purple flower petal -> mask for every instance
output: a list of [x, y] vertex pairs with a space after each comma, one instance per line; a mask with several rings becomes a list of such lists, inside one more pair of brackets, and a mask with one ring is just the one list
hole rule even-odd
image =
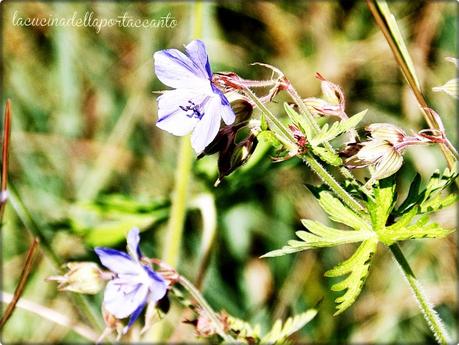
[[125, 285], [125, 282], [120, 282], [115, 278], [107, 284], [104, 294], [104, 305], [105, 309], [117, 318], [122, 319], [127, 317], [136, 311], [137, 308], [145, 303], [149, 292], [148, 284]]
[[167, 286], [166, 282], [163, 277], [154, 271], [149, 267], [148, 266], [144, 266], [145, 271], [147, 272], [149, 276], [152, 280], [152, 283], [150, 287], [150, 294], [149, 299], [152, 301], [156, 302], [165, 296], [165, 295], [167, 291]]
[[202, 75], [206, 75], [209, 80], [212, 78], [212, 73], [209, 62], [208, 57], [204, 43], [200, 40], [194, 40], [186, 46], [186, 51], [191, 60], [193, 61], [197, 68], [199, 68], [202, 74]]
[[175, 90], [165, 91], [158, 99], [158, 118], [157, 127], [167, 131], [173, 135], [182, 136], [191, 132], [199, 120], [199, 116], [193, 115], [192, 111], [186, 111], [187, 107], [191, 108], [193, 106], [190, 101], [199, 107], [199, 105], [203, 103], [207, 95], [191, 90], [179, 89], [181, 90]]
[[222, 107], [220, 97], [214, 96], [207, 103], [205, 107], [203, 112], [204, 114], [202, 118], [196, 125], [191, 137], [192, 146], [196, 153], [199, 154], [204, 150], [207, 145], [211, 143], [216, 136], [219, 130], [220, 126], [221, 118], [220, 111]]
[[131, 229], [127, 236], [127, 246], [128, 252], [137, 262], [139, 259], [142, 255], [140, 251], [139, 244], [140, 241], [139, 230], [138, 228], [135, 228]]
[[167, 49], [154, 53], [155, 67], [155, 72], [159, 80], [168, 86], [175, 88], [189, 88], [198, 89], [205, 88], [205, 86], [210, 84], [209, 78], [206, 72], [202, 71], [202, 69], [187, 56], [178, 50], [174, 49]]
[[125, 334], [126, 334], [129, 329], [138, 318], [145, 307], [146, 305], [146, 303], [142, 303], [144, 304], [139, 305], [139, 307], [132, 313], [127, 326], [124, 327], [122, 333]]
[[96, 247], [95, 251], [99, 258], [102, 264], [111, 271], [118, 274], [125, 274], [134, 273], [138, 272], [138, 264], [127, 254], [123, 252], [116, 250], [108, 248]]

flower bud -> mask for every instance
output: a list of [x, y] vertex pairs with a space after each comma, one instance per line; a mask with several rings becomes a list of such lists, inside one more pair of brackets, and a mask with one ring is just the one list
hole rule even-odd
[[102, 271], [95, 263], [89, 262], [72, 262], [65, 264], [69, 271], [62, 276], [54, 276], [46, 278], [49, 281], [58, 281], [58, 289], [62, 291], [68, 291], [86, 294], [96, 294], [104, 288], [106, 281], [108, 277], [106, 272]]
[[330, 103], [334, 105], [339, 105], [344, 111], [345, 105], [345, 99], [344, 94], [340, 86], [329, 81], [324, 78], [321, 74], [317, 73], [316, 74], [316, 78], [320, 80], [321, 80], [321, 87], [325, 100]]
[[245, 139], [237, 144], [230, 145], [225, 151], [221, 151], [219, 156], [218, 163], [219, 177], [215, 184], [217, 186], [221, 181], [224, 177], [230, 174], [235, 170], [240, 167], [247, 162], [251, 155], [254, 151], [258, 143], [257, 137], [253, 134], [251, 134]]

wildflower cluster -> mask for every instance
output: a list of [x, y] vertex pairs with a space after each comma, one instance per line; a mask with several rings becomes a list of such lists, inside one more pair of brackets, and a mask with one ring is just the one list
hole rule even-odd
[[[443, 191], [458, 177], [455, 169], [446, 169], [442, 172], [437, 171], [422, 189], [419, 174], [415, 179], [405, 200], [397, 200], [396, 183], [394, 176], [403, 164], [403, 153], [410, 145], [447, 144], [451, 147], [439, 115], [433, 109], [425, 108], [435, 120], [438, 129], [425, 129], [409, 134], [403, 129], [388, 123], [373, 123], [365, 126], [366, 136], [359, 136], [358, 125], [365, 117], [366, 111], [350, 116], [346, 113], [346, 100], [342, 89], [317, 72], [316, 76], [321, 84], [323, 96], [302, 98], [284, 74], [276, 67], [257, 63], [273, 72], [269, 80], [247, 80], [232, 72], [212, 73], [204, 42], [195, 39], [185, 47], [186, 54], [176, 49], [162, 50], [154, 54], [155, 73], [159, 80], [174, 90], [164, 90], [158, 98], [158, 127], [176, 136], [191, 134], [191, 144], [198, 158], [217, 153], [219, 174], [217, 183], [247, 162], [261, 140], [273, 147], [276, 162], [299, 157], [323, 182], [322, 186], [308, 186], [332, 221], [345, 225], [347, 229], [333, 228], [316, 221], [305, 219], [301, 221], [306, 229], [295, 232], [298, 238], [290, 241], [283, 247], [267, 253], [265, 257], [279, 256], [316, 248], [337, 246], [342, 244], [357, 243], [358, 247], [348, 259], [326, 272], [326, 277], [345, 277], [331, 287], [333, 291], [344, 291], [337, 299], [337, 314], [342, 313], [354, 303], [361, 292], [379, 243], [388, 246], [396, 254], [396, 243], [411, 239], [445, 237], [453, 231], [429, 220], [431, 213], [455, 203], [458, 197], [453, 193], [445, 197]], [[63, 276], [49, 278], [59, 282], [59, 289], [82, 293], [97, 293], [105, 286], [104, 299], [102, 307], [108, 330], [116, 330], [120, 336], [126, 333], [147, 307], [144, 330], [151, 325], [151, 309], [160, 308], [161, 302], [176, 294], [174, 285], [180, 285], [192, 295], [194, 301], [186, 304], [195, 312], [195, 317], [185, 321], [195, 327], [196, 335], [220, 341], [256, 344], [281, 342], [312, 319], [316, 313], [314, 309], [291, 318], [284, 324], [279, 320], [268, 333], [261, 334], [259, 327], [250, 325], [223, 312], [215, 313], [192, 284], [161, 260], [144, 257], [139, 248], [139, 229], [132, 229], [127, 236], [127, 253], [108, 248], [97, 247], [95, 251], [107, 272], [92, 263], [71, 263], [67, 265], [70, 271]], [[280, 92], [287, 92], [292, 102], [284, 104], [285, 117], [275, 116], [267, 106]], [[353, 176], [352, 169], [370, 168], [366, 180], [360, 181]], [[342, 147], [334, 147], [335, 139], [345, 134], [348, 142]], [[345, 178], [342, 184], [330, 172], [331, 168]], [[266, 91], [263, 95], [256, 95], [254, 89]], [[126, 325], [121, 321], [129, 318]]]

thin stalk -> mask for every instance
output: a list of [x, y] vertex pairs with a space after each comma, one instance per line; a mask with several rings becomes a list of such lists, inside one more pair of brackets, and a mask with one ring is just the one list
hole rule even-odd
[[[422, 92], [420, 84], [415, 74], [414, 67], [412, 63], [411, 58], [396, 25], [397, 25], [389, 10], [386, 2], [374, 0], [367, 0], [367, 4], [376, 22], [388, 43], [396, 61], [400, 68], [418, 103], [422, 113], [428, 125], [432, 129], [438, 129], [438, 125], [430, 112], [426, 111], [425, 108], [430, 108]], [[450, 169], [454, 167], [457, 159], [450, 147], [444, 144], [439, 145]]]
[[428, 300], [421, 287], [398, 244], [394, 244], [389, 247], [395, 260], [400, 268], [403, 275], [406, 279], [416, 299], [424, 317], [433, 333], [438, 343], [442, 345], [450, 344], [450, 341], [444, 326], [440, 318], [433, 308], [432, 304]]
[[172, 203], [170, 217], [166, 237], [163, 256], [163, 260], [169, 263], [174, 267], [176, 267], [179, 261], [180, 255], [180, 249], [182, 241], [186, 212], [187, 208], [188, 188], [191, 177], [191, 171], [193, 159], [194, 158], [189, 136], [187, 136], [181, 139], [180, 148], [177, 163], [178, 164], [175, 178], [176, 184], [172, 199]]
[[308, 166], [322, 179], [324, 183], [328, 185], [332, 190], [347, 206], [356, 211], [360, 213], [364, 211], [364, 207], [345, 190], [333, 177], [311, 154], [307, 153], [301, 157]]
[[[52, 261], [56, 268], [59, 268], [63, 263], [61, 259], [56, 255], [51, 246], [47, 236], [45, 234], [27, 209], [14, 186], [10, 182], [9, 187], [10, 202], [17, 215], [24, 226], [32, 235], [40, 240], [41, 248], [47, 256]], [[80, 294], [69, 294], [69, 295], [81, 316], [87, 319], [87, 321], [102, 330], [104, 327], [100, 318], [89, 303], [86, 297]]]
[[[83, 337], [93, 342], [97, 342], [98, 336], [95, 331], [83, 324], [77, 323], [65, 315], [31, 301], [22, 298], [17, 302], [17, 307], [21, 309], [26, 310], [35, 314], [39, 316], [44, 319], [46, 319], [64, 327], [68, 328]], [[11, 303], [15, 297], [13, 295], [3, 291], [0, 294], [1, 301], [4, 303]]]
[[244, 87], [244, 93], [252, 100], [262, 113], [266, 116], [267, 120], [271, 122], [287, 140], [294, 144], [296, 141], [293, 136], [293, 135], [276, 117], [259, 99], [248, 87]]
[[234, 338], [227, 334], [225, 332], [221, 322], [215, 312], [210, 306], [195, 286], [183, 276], [179, 275], [178, 278], [178, 283], [184, 287], [193, 297], [207, 314], [207, 315], [214, 325], [217, 333], [227, 342], [233, 344], [236, 342]]
[[1, 176], [0, 204], [0, 223], [2, 223], [5, 208], [8, 197], [7, 191], [8, 179], [8, 168], [9, 146], [11, 130], [11, 101], [8, 99], [6, 102], [3, 123], [2, 151]]
[[39, 242], [38, 238], [34, 238], [34, 239], [27, 253], [23, 269], [21, 273], [20, 278], [12, 299], [5, 311], [0, 321], [0, 329], [2, 329], [13, 313], [18, 302], [23, 292], [26, 285], [27, 280], [30, 274], [32, 268], [33, 260], [35, 256], [36, 248], [37, 250]]
[[[180, 149], [178, 156], [177, 165], [178, 163], [175, 179], [176, 183], [174, 192], [172, 198], [172, 203], [170, 216], [163, 254], [163, 260], [167, 262], [175, 268], [178, 264], [180, 256], [180, 249], [182, 241], [185, 220], [187, 207], [188, 190], [188, 186], [191, 179], [191, 170], [194, 157], [189, 135], [181, 138]], [[193, 38], [201, 38], [203, 30], [204, 6], [203, 2], [193, 2]]]

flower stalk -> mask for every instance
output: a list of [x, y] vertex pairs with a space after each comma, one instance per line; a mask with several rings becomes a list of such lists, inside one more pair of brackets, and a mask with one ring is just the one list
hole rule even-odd
[[207, 315], [214, 325], [218, 335], [223, 338], [227, 342], [233, 344], [237, 342], [230, 335], [226, 334], [220, 321], [216, 313], [207, 302], [196, 287], [189, 281], [185, 277], [178, 275], [177, 279], [177, 283], [183, 286], [193, 297], [207, 314]]
[[450, 344], [450, 341], [442, 321], [433, 308], [432, 304], [428, 300], [421, 288], [420, 284], [416, 278], [404, 255], [403, 254], [399, 245], [395, 243], [389, 247], [394, 258], [401, 270], [402, 274], [406, 279], [416, 299], [424, 317], [433, 333], [438, 343], [442, 345]]

